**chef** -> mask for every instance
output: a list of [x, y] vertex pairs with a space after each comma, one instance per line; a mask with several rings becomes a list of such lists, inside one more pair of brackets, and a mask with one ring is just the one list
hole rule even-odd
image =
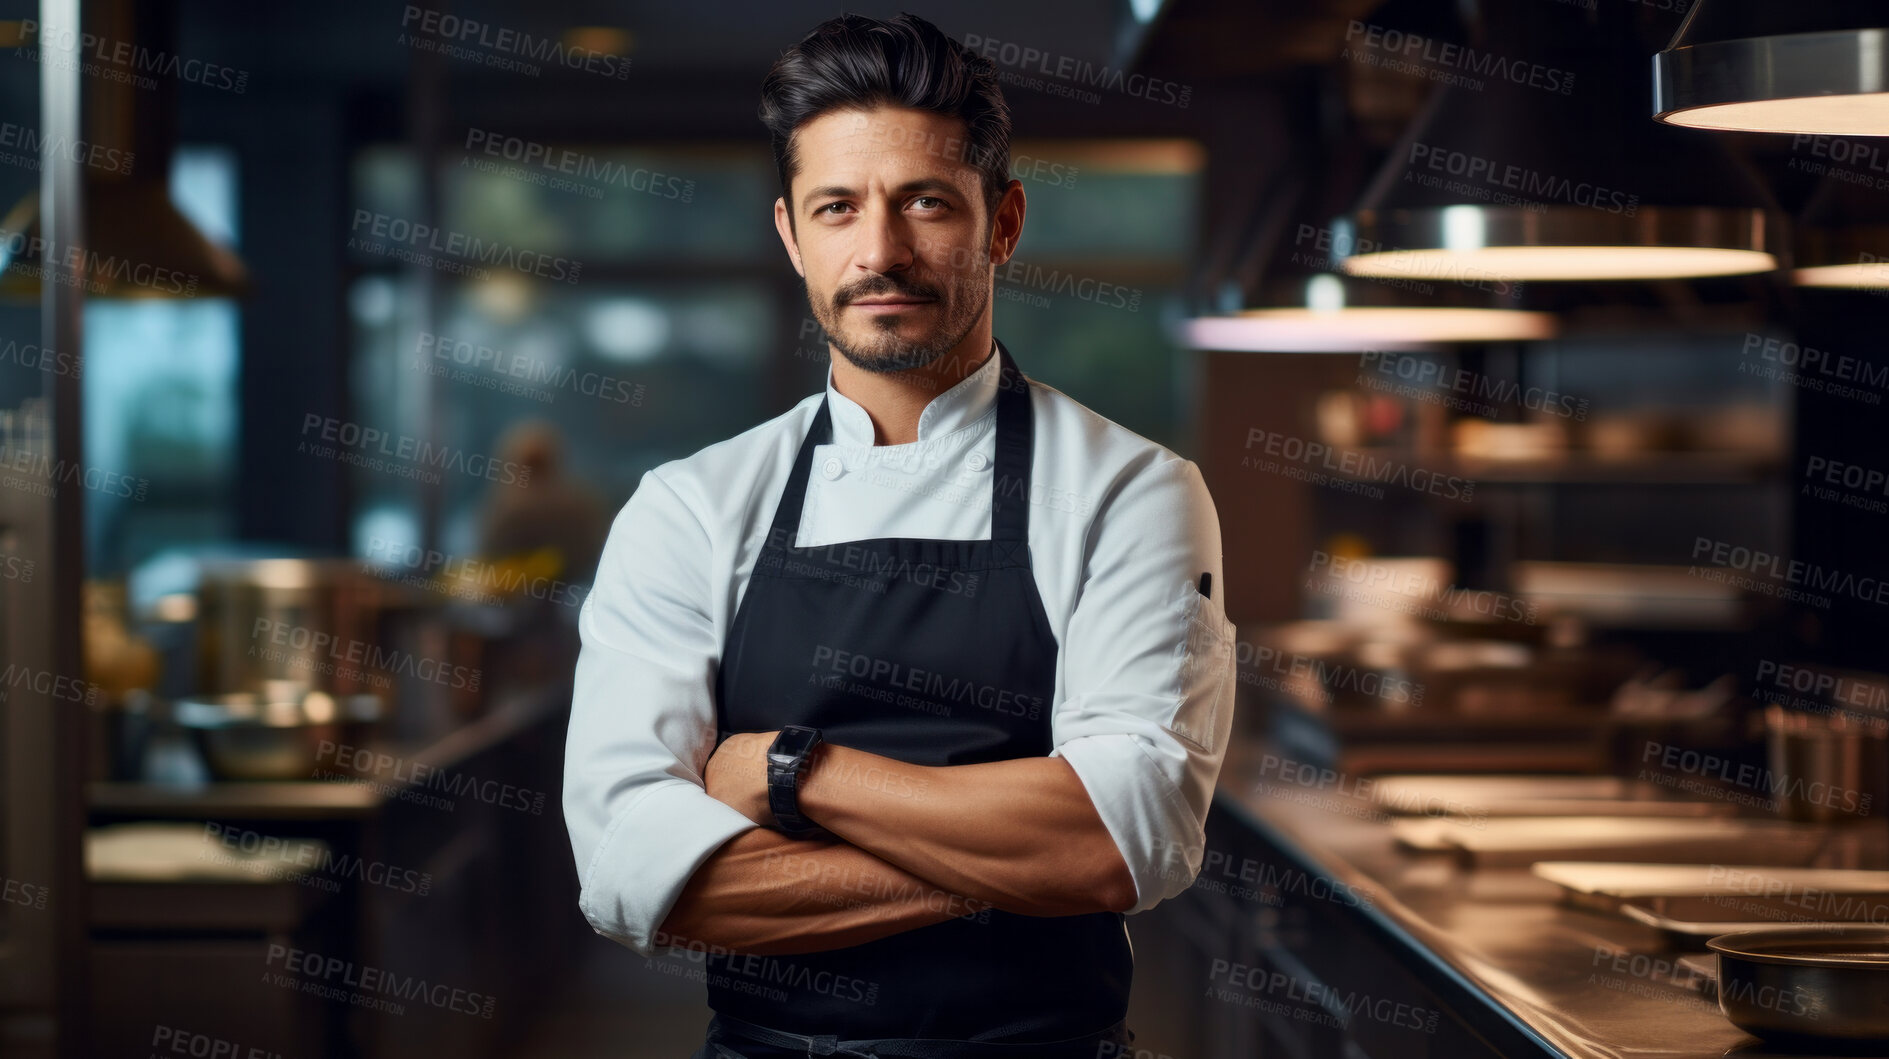
[[581, 910], [595, 930], [645, 955], [675, 953], [701, 973], [714, 1014], [698, 1058], [815, 1055], [1057, 1058], [1124, 1054], [1132, 959], [1124, 919], [1188, 888], [1199, 869], [1209, 802], [1229, 734], [1235, 673], [1215, 509], [1196, 466], [1029, 377], [992, 328], [993, 272], [1016, 252], [1026, 197], [1009, 172], [1009, 117], [993, 65], [909, 14], [883, 21], [848, 14], [825, 23], [783, 55], [764, 81], [762, 108], [780, 174], [774, 223], [832, 351], [826, 387], [772, 420], [648, 472], [615, 520], [584, 608], [562, 797], [581, 884]]

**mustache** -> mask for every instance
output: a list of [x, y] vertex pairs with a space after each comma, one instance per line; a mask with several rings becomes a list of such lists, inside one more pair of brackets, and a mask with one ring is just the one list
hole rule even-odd
[[939, 301], [939, 293], [936, 288], [921, 283], [894, 278], [889, 275], [878, 275], [837, 291], [833, 297], [834, 308], [843, 307], [851, 302], [864, 297], [891, 295]]

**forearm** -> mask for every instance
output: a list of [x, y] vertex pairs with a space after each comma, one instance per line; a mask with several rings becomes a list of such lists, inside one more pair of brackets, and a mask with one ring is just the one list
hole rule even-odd
[[947, 890], [990, 902], [999, 909], [1028, 915], [1051, 916], [1126, 910], [1136, 903], [1136, 885], [1074, 768], [1061, 758], [1043, 757], [944, 767], [920, 766], [830, 743], [821, 747], [800, 788], [801, 814], [844, 840]]
[[841, 948], [978, 912], [989, 904], [953, 893], [853, 845], [830, 839], [801, 841], [761, 827], [731, 838], [697, 868], [661, 926], [669, 944], [696, 942], [733, 951], [763, 955], [788, 955]]

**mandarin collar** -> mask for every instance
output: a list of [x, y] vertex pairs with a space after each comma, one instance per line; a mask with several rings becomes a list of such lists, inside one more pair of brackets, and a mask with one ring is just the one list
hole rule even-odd
[[[933, 398], [922, 411], [917, 427], [917, 441], [922, 442], [943, 436], [975, 422], [993, 407], [999, 387], [1002, 361], [998, 343], [993, 339], [992, 349], [981, 366], [954, 386]], [[871, 448], [875, 442], [875, 430], [869, 414], [864, 408], [835, 388], [829, 362], [826, 386], [833, 443]]]

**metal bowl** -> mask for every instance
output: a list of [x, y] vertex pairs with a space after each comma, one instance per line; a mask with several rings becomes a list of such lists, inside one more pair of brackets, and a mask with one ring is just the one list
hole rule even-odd
[[380, 697], [372, 694], [337, 696], [284, 682], [271, 682], [264, 692], [243, 692], [193, 697], [177, 701], [172, 720], [193, 734], [202, 757], [215, 779], [240, 781], [313, 779], [320, 765], [325, 747], [364, 743], [383, 712]]
[[1889, 928], [1798, 926], [1738, 932], [1711, 938], [1706, 944], [1719, 955], [1719, 1008], [1736, 1026], [1770, 1043], [1824, 1052], [1869, 1047], [1879, 1056], [1889, 1041]]

